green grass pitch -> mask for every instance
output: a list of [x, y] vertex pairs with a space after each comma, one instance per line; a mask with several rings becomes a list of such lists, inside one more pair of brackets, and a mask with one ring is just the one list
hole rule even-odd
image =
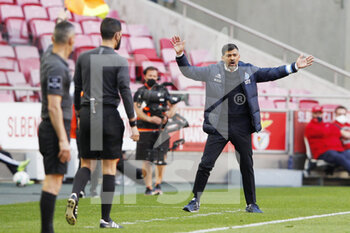
[[[113, 204], [111, 217], [118, 223], [123, 225], [124, 229], [99, 229], [100, 205], [96, 204], [90, 198], [80, 199], [78, 221], [75, 226], [68, 225], [64, 217], [66, 200], [57, 200], [54, 223], [56, 233], [93, 232], [131, 232], [135, 233], [152, 232], [162, 233], [167, 232], [188, 232], [198, 230], [243, 225], [309, 216], [350, 211], [350, 187], [304, 187], [302, 188], [257, 188], [258, 203], [264, 212], [263, 214], [244, 213], [245, 206], [242, 191], [240, 195], [240, 204], [201, 204], [200, 213], [189, 213], [182, 211], [182, 207], [186, 204], [190, 197], [190, 192], [172, 193], [167, 193], [160, 199], [156, 196], [145, 196], [141, 194], [136, 195], [136, 204], [123, 204], [123, 198], [130, 201], [134, 196], [121, 197], [121, 204]], [[350, 232], [350, 214], [311, 219], [235, 229], [224, 230], [219, 232], [313, 232]], [[40, 232], [40, 215], [38, 202], [25, 203], [0, 206], [0, 232], [12, 233]], [[165, 204], [167, 195], [170, 199], [168, 203], [172, 200], [186, 200], [174, 204]], [[220, 196], [222, 202], [228, 201], [228, 196], [216, 194], [213, 196]], [[205, 193], [214, 192], [219, 190], [210, 190]]]

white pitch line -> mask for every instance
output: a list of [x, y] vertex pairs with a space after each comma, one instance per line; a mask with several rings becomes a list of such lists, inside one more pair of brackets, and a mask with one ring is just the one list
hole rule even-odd
[[146, 220], [137, 220], [134, 222], [122, 222], [121, 225], [130, 225], [140, 223], [148, 223], [150, 222], [161, 221], [176, 220], [190, 218], [202, 217], [214, 215], [220, 215], [226, 213], [235, 213], [240, 211], [241, 210], [238, 210], [234, 211], [228, 211], [218, 212], [214, 212], [203, 214], [194, 214], [190, 216], [176, 217], [158, 218]]
[[341, 215], [345, 215], [350, 214], [350, 211], [346, 212], [342, 212], [319, 215], [316, 215], [303, 217], [293, 218], [291, 219], [277, 220], [265, 222], [256, 223], [244, 225], [232, 226], [227, 227], [215, 228], [199, 230], [188, 232], [189, 233], [203, 233], [219, 231], [227, 230], [232, 229], [237, 229], [253, 227], [261, 226], [265, 225], [282, 223], [296, 221], [300, 221], [304, 220], [320, 218], [334, 216]]

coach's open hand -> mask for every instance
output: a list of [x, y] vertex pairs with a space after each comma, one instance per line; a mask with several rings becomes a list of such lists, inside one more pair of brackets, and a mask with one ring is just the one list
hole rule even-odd
[[59, 158], [61, 163], [64, 163], [70, 161], [71, 158], [70, 153], [70, 145], [68, 141], [61, 141], [63, 142], [59, 142], [60, 152], [59, 150], [58, 158]]
[[140, 136], [139, 132], [137, 128], [137, 126], [133, 126], [135, 127], [131, 127], [132, 134], [130, 138], [134, 141], [138, 141]]
[[312, 65], [314, 58], [313, 56], [304, 57], [304, 55], [300, 55], [297, 60], [296, 63], [298, 68], [300, 69], [305, 68]]
[[178, 36], [173, 36], [171, 40], [171, 42], [176, 52], [177, 56], [179, 56], [183, 54], [185, 47], [185, 40], [183, 41], [180, 40], [182, 39]]

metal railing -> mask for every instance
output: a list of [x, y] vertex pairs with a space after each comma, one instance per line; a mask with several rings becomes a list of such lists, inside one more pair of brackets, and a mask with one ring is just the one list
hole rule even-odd
[[[205, 14], [217, 19], [230, 25], [230, 37], [234, 38], [233, 37], [234, 33], [234, 26], [257, 37], [269, 42], [282, 49], [283, 49], [282, 59], [285, 63], [287, 60], [287, 51], [294, 53], [297, 55], [304, 54], [308, 54], [304, 52], [282, 42], [272, 38], [266, 35], [248, 27], [241, 24], [233, 20], [219, 14], [206, 8], [194, 3], [187, 0], [177, 0], [183, 4], [183, 16], [187, 18], [187, 7], [190, 7], [200, 11]], [[350, 72], [344, 70], [338, 67], [328, 63], [315, 57], [314, 62], [334, 72], [333, 80], [336, 85], [338, 84], [338, 79], [339, 75], [343, 75], [345, 77], [350, 79]]]

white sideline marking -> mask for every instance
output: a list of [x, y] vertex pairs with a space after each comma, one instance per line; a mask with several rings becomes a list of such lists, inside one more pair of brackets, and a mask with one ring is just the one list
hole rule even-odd
[[140, 223], [147, 223], [157, 221], [177, 220], [181, 219], [192, 218], [207, 216], [216, 215], [220, 215], [226, 213], [235, 213], [240, 211], [241, 210], [238, 210], [234, 211], [228, 211], [218, 212], [214, 212], [203, 214], [194, 214], [190, 216], [176, 217], [158, 218], [146, 220], [137, 220], [134, 222], [122, 222], [121, 225], [130, 225]]
[[291, 219], [277, 220], [265, 222], [256, 223], [243, 225], [233, 226], [219, 228], [215, 228], [199, 230], [188, 232], [189, 233], [203, 233], [219, 231], [227, 230], [232, 229], [237, 229], [253, 227], [261, 226], [265, 225], [282, 223], [295, 221], [299, 221], [303, 220], [320, 218], [333, 216], [350, 214], [350, 211], [346, 212], [342, 212], [326, 214], [321, 215], [317, 215], [302, 217], [293, 218]]

